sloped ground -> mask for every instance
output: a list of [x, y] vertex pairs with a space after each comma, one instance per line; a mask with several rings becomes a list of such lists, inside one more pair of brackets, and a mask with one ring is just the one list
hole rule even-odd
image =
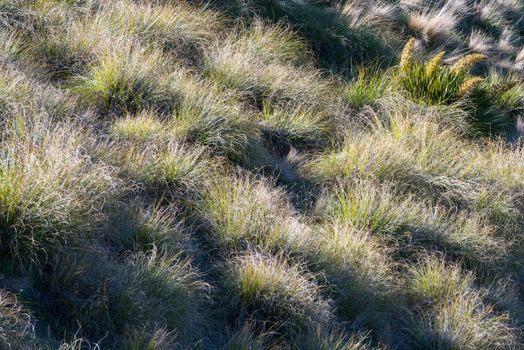
[[227, 0], [211, 2], [164, 0], [0, 0], [0, 349], [26, 349], [519, 349], [523, 347], [524, 287], [524, 153], [518, 124], [524, 110], [524, 6], [519, 0], [383, 1], [351, 1]]

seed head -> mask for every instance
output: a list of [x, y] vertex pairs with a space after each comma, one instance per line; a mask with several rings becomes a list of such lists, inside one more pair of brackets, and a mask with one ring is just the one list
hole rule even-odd
[[466, 56], [465, 56], [455, 63], [451, 68], [451, 70], [455, 73], [467, 72], [468, 71], [472, 68], [474, 64], [478, 63], [478, 62], [486, 60], [487, 58], [485, 55], [477, 53], [473, 53]]
[[400, 62], [400, 68], [404, 68], [410, 65], [412, 61], [413, 55], [413, 51], [415, 42], [415, 38], [411, 38], [406, 44], [402, 52]]
[[476, 87], [484, 81], [485, 80], [481, 77], [472, 77], [464, 82], [461, 86], [458, 95], [462, 97], [467, 95], [473, 91]]
[[428, 76], [432, 76], [442, 65], [443, 60], [445, 55], [445, 51], [441, 51], [436, 55], [427, 63], [426, 68], [426, 72]]

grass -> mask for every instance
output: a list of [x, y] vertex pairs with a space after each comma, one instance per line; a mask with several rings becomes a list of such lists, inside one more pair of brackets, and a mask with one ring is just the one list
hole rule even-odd
[[261, 115], [262, 122], [267, 129], [266, 132], [270, 140], [278, 144], [280, 143], [289, 144], [298, 148], [308, 146], [313, 147], [321, 145], [321, 140], [324, 140], [333, 129], [332, 124], [328, 117], [321, 112], [306, 106], [300, 106], [289, 111], [285, 108], [272, 108], [271, 103], [267, 101], [264, 105]]
[[[432, 120], [431, 113], [424, 113], [422, 117], [401, 114], [386, 116], [386, 122], [381, 122], [369, 133], [355, 137], [349, 134], [342, 148], [335, 151], [329, 151], [307, 166], [306, 170], [323, 181], [350, 178], [362, 178], [373, 181], [402, 183], [403, 191], [418, 194], [423, 198], [430, 198], [434, 196], [442, 203], [460, 207], [482, 208], [486, 211], [492, 211], [491, 215], [505, 215], [499, 210], [510, 212], [513, 204], [503, 191], [494, 196], [490, 196], [491, 191], [485, 186], [496, 178], [484, 179], [484, 175], [472, 169], [481, 166], [478, 160], [489, 161], [485, 158], [484, 149], [466, 148], [462, 139], [457, 137], [457, 131], [449, 127], [443, 127]], [[496, 177], [501, 180], [505, 177], [501, 175]], [[420, 113], [416, 111], [409, 112], [404, 113]]]
[[[409, 197], [405, 198], [395, 196], [394, 192], [386, 186], [376, 187], [364, 182], [358, 182], [354, 185], [341, 185], [333, 194], [329, 193], [319, 201], [319, 216], [330, 216], [334, 219], [353, 226], [358, 229], [367, 229], [393, 242], [400, 256], [408, 257], [422, 247], [435, 247], [451, 256], [464, 261], [488, 272], [493, 269], [498, 269], [505, 260], [509, 242], [499, 239], [493, 230], [487, 225], [484, 217], [469, 217], [457, 216], [440, 207], [428, 208], [426, 204]], [[497, 259], [492, 260], [496, 255]]]
[[521, 349], [523, 344], [524, 208], [524, 173], [522, 133], [523, 6], [515, 0], [359, 1], [225, 0], [178, 2], [158, 0], [52, 1], [0, 0], [0, 349], [326, 349], [349, 350], [386, 349]]
[[28, 349], [31, 348], [31, 344], [34, 334], [34, 327], [31, 314], [20, 305], [16, 297], [11, 293], [3, 289], [0, 293], [0, 318], [2, 321], [2, 326], [0, 330], [0, 338], [3, 347], [9, 348], [13, 346], [17, 346]]
[[97, 227], [97, 221], [103, 218], [102, 204], [116, 197], [118, 182], [113, 176], [111, 170], [103, 164], [96, 164], [78, 150], [89, 145], [89, 137], [85, 131], [75, 130], [73, 125], [53, 125], [45, 115], [31, 117], [24, 114], [12, 115], [11, 124], [5, 129], [2, 141], [1, 153], [4, 160], [0, 169], [0, 195], [3, 238], [2, 258], [8, 259], [5, 266], [12, 265], [23, 269], [29, 261], [45, 259], [67, 242], [73, 243], [77, 237], [85, 236]]
[[108, 234], [108, 239], [112, 240], [114, 246], [118, 249], [123, 251], [142, 252], [147, 252], [153, 249], [158, 249], [171, 252], [175, 254], [187, 250], [191, 250], [191, 243], [188, 236], [189, 229], [185, 224], [177, 208], [173, 206], [169, 207], [163, 207], [159, 204], [147, 206], [138, 202], [135, 207], [121, 213], [120, 216], [113, 219], [114, 221]]
[[[363, 229], [356, 229], [350, 224], [336, 221], [324, 225], [315, 230], [319, 235], [317, 239], [311, 242], [306, 251], [314, 269], [325, 273], [327, 280], [333, 291], [331, 295], [337, 308], [337, 313], [341, 318], [358, 319], [359, 324], [380, 330], [391, 316], [402, 310], [404, 298], [395, 280], [394, 263], [387, 255], [392, 254], [379, 239]], [[388, 334], [377, 332], [377, 337], [388, 337]], [[394, 328], [398, 326], [391, 323], [390, 327]], [[325, 340], [329, 345], [330, 340]], [[394, 304], [392, 298], [396, 298]], [[318, 345], [320, 347], [328, 345]]]
[[378, 67], [368, 68], [361, 66], [358, 71], [358, 76], [352, 81], [347, 84], [344, 93], [344, 101], [350, 106], [356, 109], [359, 109], [366, 106], [373, 106], [380, 98], [385, 96], [390, 88], [388, 83], [388, 79]]
[[241, 1], [232, 0], [219, 2], [220, 6], [225, 8], [235, 15], [251, 20], [255, 17], [261, 17], [275, 23], [286, 19], [308, 43], [318, 57], [322, 66], [329, 69], [342, 71], [347, 70], [352, 61], [372, 59], [390, 54], [389, 49], [380, 36], [373, 30], [364, 26], [351, 26], [340, 13], [323, 8], [312, 3], [296, 3], [288, 1], [272, 1], [269, 5], [254, 1]]
[[443, 66], [444, 50], [427, 62], [423, 63], [413, 60], [413, 54], [412, 50], [413, 40], [405, 46], [401, 63], [399, 83], [415, 102], [433, 105], [450, 105], [456, 103], [461, 103], [468, 114], [468, 118], [473, 130], [478, 133], [499, 134], [510, 131], [515, 123], [513, 116], [520, 110], [520, 99], [517, 92], [512, 88], [519, 83], [501, 82], [494, 74], [491, 79], [499, 80], [497, 87], [492, 83], [484, 83], [484, 78], [470, 75], [470, 71], [473, 66], [486, 58], [483, 54], [473, 53], [463, 57], [450, 67]]
[[226, 280], [231, 290], [233, 303], [237, 303], [233, 307], [250, 318], [256, 323], [262, 321], [261, 325], [269, 329], [274, 328], [277, 334], [303, 330], [312, 322], [327, 322], [326, 318], [330, 317], [330, 309], [329, 304], [322, 300], [319, 288], [314, 282], [311, 276], [305, 275], [295, 266], [290, 266], [284, 258], [273, 258], [255, 254], [239, 256], [229, 268]]
[[184, 146], [175, 142], [172, 142], [166, 145], [164, 149], [158, 151], [153, 149], [130, 148], [126, 150], [126, 166], [131, 177], [151, 188], [160, 188], [165, 187], [174, 193], [194, 190], [199, 185], [205, 182], [207, 178], [211, 173], [209, 166], [209, 162], [204, 155], [205, 149], [188, 149]]
[[153, 43], [164, 49], [172, 50], [183, 57], [193, 59], [204, 46], [211, 41], [216, 32], [222, 29], [223, 23], [220, 15], [208, 10], [183, 4], [149, 3], [144, 1], [136, 3], [128, 1], [120, 1], [107, 6], [107, 13], [103, 14], [102, 19], [108, 22], [107, 26], [115, 31], [133, 35], [146, 43]]
[[187, 80], [179, 77], [171, 85], [175, 91], [181, 91], [182, 97], [177, 109], [173, 112], [169, 126], [175, 136], [190, 143], [208, 147], [212, 154], [239, 161], [245, 159], [246, 149], [252, 141], [258, 137], [255, 126], [243, 113], [243, 109], [235, 101], [235, 96], [228, 93], [221, 93], [216, 85], [203, 82]]
[[[318, 103], [327, 100], [325, 94], [329, 88], [328, 84], [320, 79], [321, 73], [309, 65], [298, 66], [291, 63], [301, 60], [300, 56], [294, 54], [291, 50], [292, 45], [301, 45], [298, 40], [295, 44], [291, 41], [282, 47], [272, 47], [262, 40], [258, 40], [255, 36], [261, 34], [242, 34], [232, 35], [207, 55], [204, 65], [204, 75], [209, 78], [218, 82], [224, 87], [238, 91], [247, 99], [252, 99], [255, 105], [261, 106], [264, 100], [271, 100], [297, 104], [314, 101]], [[266, 31], [268, 36], [287, 35], [285, 31], [273, 33], [256, 25], [254, 31]]]
[[116, 138], [138, 142], [151, 141], [162, 136], [163, 131], [163, 127], [162, 123], [152, 111], [144, 111], [137, 115], [126, 115], [125, 118], [117, 120], [111, 127], [111, 132]]
[[[207, 284], [200, 280], [200, 274], [190, 266], [190, 260], [154, 249], [143, 253], [134, 254], [125, 265], [118, 264], [96, 254], [71, 254], [56, 258], [49, 272], [40, 272], [32, 277], [33, 285], [47, 291], [33, 296], [33, 300], [38, 301], [45, 313], [53, 317], [53, 327], [72, 336], [80, 335], [85, 339], [96, 339], [103, 345], [106, 332], [110, 330], [112, 337], [104, 341], [119, 345], [137, 343], [141, 332], [143, 338], [151, 337], [149, 342], [156, 342], [159, 336], [167, 341], [171, 338], [162, 328], [176, 329], [180, 337], [189, 343], [197, 334], [200, 308], [208, 289]], [[78, 324], [84, 324], [82, 328], [78, 330]], [[86, 320], [96, 320], [89, 324]], [[161, 312], [162, 318], [156, 318]]]
[[324, 332], [318, 331], [313, 335], [315, 336], [309, 338], [308, 341], [302, 344], [303, 348], [309, 350], [316, 349], [351, 350], [365, 350], [370, 348], [368, 339], [364, 336], [357, 334], [353, 334], [349, 336], [339, 331]]
[[271, 189], [266, 181], [260, 181], [245, 175], [238, 178], [232, 177], [213, 182], [204, 193], [202, 201], [198, 208], [201, 214], [211, 227], [211, 231], [218, 244], [227, 246], [240, 248], [246, 246], [255, 248], [259, 247], [269, 249], [295, 245], [294, 241], [303, 239], [300, 233], [301, 225], [296, 218], [291, 216], [292, 211], [282, 192], [275, 189]]
[[[98, 63], [92, 66], [87, 76], [80, 78], [74, 90], [87, 102], [92, 104], [104, 111], [112, 113], [132, 113], [137, 112], [148, 107], [167, 108], [168, 93], [158, 86], [163, 73], [162, 68], [167, 64], [163, 61], [162, 54], [158, 53], [151, 55], [146, 54], [145, 48], [132, 48], [131, 43], [121, 45], [131, 45], [125, 52], [114, 50], [103, 54]], [[144, 64], [144, 59], [150, 60], [148, 64]]]
[[425, 346], [441, 348], [454, 348], [452, 347], [486, 349], [495, 346], [509, 349], [518, 347], [518, 341], [512, 332], [512, 326], [506, 314], [497, 314], [489, 304], [485, 304], [483, 291], [475, 288], [473, 282], [472, 274], [465, 274], [456, 266], [448, 266], [440, 259], [433, 258], [422, 263], [419, 269], [413, 272], [413, 289], [419, 298], [424, 298], [425, 302], [435, 308], [434, 315], [419, 326], [414, 335], [417, 341]]

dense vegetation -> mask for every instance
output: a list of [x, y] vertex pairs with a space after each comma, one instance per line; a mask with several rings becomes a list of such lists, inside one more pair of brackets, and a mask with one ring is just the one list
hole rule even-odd
[[524, 4], [519, 0], [41, 0], [0, 0], [0, 349], [306, 349], [353, 350], [378, 349], [521, 349], [524, 345], [524, 147], [520, 139], [524, 109]]

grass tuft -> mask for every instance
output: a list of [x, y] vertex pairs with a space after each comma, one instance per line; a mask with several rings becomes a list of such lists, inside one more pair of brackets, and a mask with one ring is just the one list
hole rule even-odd
[[282, 191], [270, 188], [270, 184], [266, 181], [261, 181], [249, 176], [245, 175], [238, 178], [232, 177], [212, 182], [203, 195], [203, 199], [199, 207], [199, 211], [202, 217], [210, 224], [213, 235], [219, 244], [236, 248], [248, 246], [269, 249], [288, 247], [293, 247], [305, 238], [302, 231], [304, 227], [293, 216], [292, 211]]
[[0, 148], [0, 227], [2, 227], [2, 258], [7, 259], [5, 266], [16, 263], [17, 268], [29, 268], [30, 263], [43, 259], [44, 261], [66, 243], [70, 244], [96, 230], [103, 216], [102, 208], [105, 202], [111, 201], [123, 188], [117, 188], [119, 180], [113, 177], [111, 169], [103, 164], [94, 162], [80, 149], [90, 144], [89, 137], [85, 131], [73, 129], [73, 125], [52, 125], [45, 115], [35, 117], [31, 122], [31, 117], [22, 114], [13, 116], [12, 125], [5, 130]]
[[144, 49], [131, 47], [123, 50], [114, 50], [103, 54], [99, 61], [92, 66], [87, 76], [80, 78], [73, 90], [81, 96], [86, 102], [90, 103], [104, 111], [118, 114], [133, 113], [149, 107], [166, 108], [169, 98], [169, 94], [159, 83], [165, 71], [165, 61], [160, 53], [149, 53]]
[[493, 306], [484, 302], [485, 292], [474, 287], [472, 275], [463, 273], [458, 266], [447, 265], [439, 258], [431, 258], [423, 263], [413, 276], [413, 291], [419, 295], [429, 307], [429, 311], [421, 316], [422, 320], [415, 320], [417, 325], [413, 330], [414, 339], [419, 346], [424, 347], [476, 349], [489, 349], [495, 347], [510, 349], [518, 348], [518, 332], [512, 325], [508, 315], [495, 312]]
[[314, 281], [313, 277], [306, 274], [297, 266], [291, 265], [282, 257], [268, 257], [258, 254], [247, 254], [234, 259], [228, 269], [226, 280], [232, 293], [232, 302], [236, 303], [235, 308], [249, 317], [262, 326], [274, 328], [278, 334], [294, 334], [289, 332], [305, 330], [309, 325], [326, 321], [330, 316], [330, 304], [322, 299], [319, 288]]

